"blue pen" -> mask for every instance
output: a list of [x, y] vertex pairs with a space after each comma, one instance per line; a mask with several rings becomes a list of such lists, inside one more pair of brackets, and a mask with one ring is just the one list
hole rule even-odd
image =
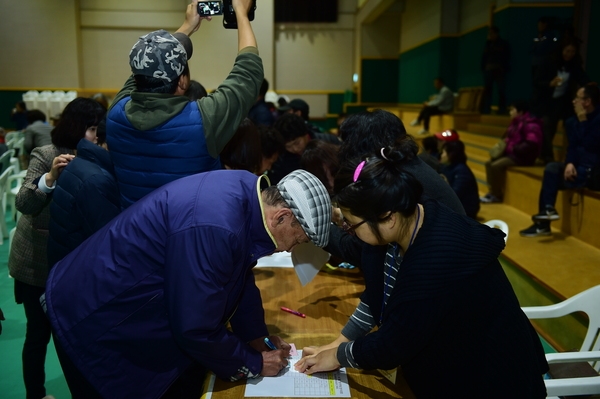
[[272, 350], [277, 350], [277, 348], [271, 341], [268, 337], [265, 337], [264, 340], [265, 344]]

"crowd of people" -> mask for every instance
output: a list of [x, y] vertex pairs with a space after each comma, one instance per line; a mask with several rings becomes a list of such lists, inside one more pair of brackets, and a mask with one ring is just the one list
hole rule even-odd
[[[335, 134], [323, 132], [311, 122], [308, 103], [300, 98], [276, 104], [266, 99], [269, 87], [248, 13], [253, 0], [233, 0], [238, 29], [238, 52], [228, 77], [211, 93], [191, 77], [188, 64], [194, 50], [190, 38], [209, 17], [200, 17], [195, 0], [187, 6], [183, 25], [173, 34], [161, 29], [140, 37], [129, 53], [130, 75], [111, 103], [106, 97], [77, 98], [66, 106], [54, 127], [47, 124], [45, 114], [18, 104], [12, 115], [26, 136], [24, 148], [31, 159], [15, 202], [20, 213], [11, 247], [8, 270], [15, 280], [15, 302], [23, 304], [28, 325], [23, 350], [23, 376], [28, 399], [46, 397], [44, 363], [51, 338], [73, 398], [199, 398], [207, 370], [228, 381], [275, 376], [288, 364], [290, 345], [269, 331], [252, 270], [258, 258], [305, 245], [323, 248], [336, 258], [360, 268], [366, 285], [358, 306], [335, 341], [320, 347], [306, 347], [295, 369], [308, 374], [344, 367], [388, 370], [399, 366], [416, 397], [546, 398], [543, 376], [548, 369], [541, 343], [519, 304], [497, 258], [505, 246], [504, 233], [476, 221], [481, 202], [501, 202], [507, 166], [534, 164], [559, 118], [564, 118], [569, 141], [566, 161], [547, 163], [535, 224], [520, 234], [530, 236], [549, 234], [549, 222], [559, 218], [554, 206], [558, 189], [585, 186], [591, 170], [600, 164], [600, 96], [597, 87], [588, 83], [577, 59], [575, 41], [561, 44], [561, 57], [536, 65], [532, 72], [537, 91], [537, 114], [523, 101], [508, 106], [511, 117], [502, 154], [486, 164], [490, 192], [479, 199], [476, 179], [466, 162], [465, 145], [453, 129], [423, 138], [423, 152], [398, 117], [382, 109], [344, 115]], [[492, 28], [482, 64], [489, 85], [503, 83], [508, 46]], [[428, 133], [430, 116], [451, 111], [454, 96], [441, 77], [434, 80], [438, 95], [426, 103], [412, 126], [423, 123], [422, 133]], [[430, 369], [432, 361], [445, 370], [432, 385]], [[569, 117], [565, 104], [571, 107], [576, 117]], [[266, 346], [267, 336], [277, 349]]]

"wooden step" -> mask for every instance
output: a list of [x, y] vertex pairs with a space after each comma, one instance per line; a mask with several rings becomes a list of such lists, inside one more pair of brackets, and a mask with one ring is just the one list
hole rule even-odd
[[505, 129], [509, 126], [511, 121], [511, 117], [507, 115], [481, 115], [480, 119], [482, 124], [496, 125], [504, 127]]
[[477, 146], [489, 150], [499, 139], [499, 137], [494, 137], [486, 135], [479, 134], [461, 130], [458, 132], [461, 140], [468, 146]]
[[[600, 234], [598, 234], [598, 220], [600, 220], [600, 193], [585, 189], [583, 190], [569, 190], [559, 191], [555, 207], [560, 215], [560, 219], [552, 223], [552, 227], [558, 229], [564, 234], [570, 235], [596, 248], [600, 248]], [[544, 167], [510, 167], [507, 172], [506, 186], [504, 199], [504, 203], [531, 216], [538, 213], [538, 203]], [[597, 265], [600, 264], [600, 260], [597, 260]]]
[[467, 131], [472, 133], [476, 133], [484, 135], [491, 136], [499, 138], [505, 133], [506, 127], [495, 125], [486, 124], [480, 123], [467, 123]]
[[480, 147], [472, 147], [467, 145], [466, 148], [466, 152], [468, 159], [472, 160], [481, 164], [484, 164], [489, 161], [490, 158], [489, 151]]
[[532, 225], [531, 215], [521, 211], [505, 203], [498, 204], [482, 204], [479, 216], [482, 221], [497, 219], [504, 220], [508, 225], [510, 230], [507, 245], [503, 253], [510, 261], [522, 268], [544, 285], [552, 290], [563, 298], [568, 298], [588, 288], [600, 284], [600, 269], [598, 265], [600, 257], [600, 250], [572, 236], [564, 234], [557, 229], [553, 229], [553, 236], [539, 237], [535, 238], [521, 237], [518, 232]]

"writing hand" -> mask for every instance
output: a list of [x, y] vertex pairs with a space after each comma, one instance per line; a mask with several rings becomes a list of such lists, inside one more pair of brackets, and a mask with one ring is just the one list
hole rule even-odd
[[260, 375], [265, 376], [274, 376], [278, 374], [282, 369], [288, 365], [287, 357], [289, 356], [289, 350], [277, 349], [279, 350], [271, 350], [262, 352], [263, 360], [263, 367]]

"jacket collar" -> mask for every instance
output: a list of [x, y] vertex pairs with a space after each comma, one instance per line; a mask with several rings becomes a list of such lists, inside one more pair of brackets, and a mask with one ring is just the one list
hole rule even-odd
[[96, 164], [100, 167], [113, 175], [115, 174], [114, 167], [109, 155], [108, 151], [84, 138], [80, 140], [77, 146], [77, 157], [84, 159]]

